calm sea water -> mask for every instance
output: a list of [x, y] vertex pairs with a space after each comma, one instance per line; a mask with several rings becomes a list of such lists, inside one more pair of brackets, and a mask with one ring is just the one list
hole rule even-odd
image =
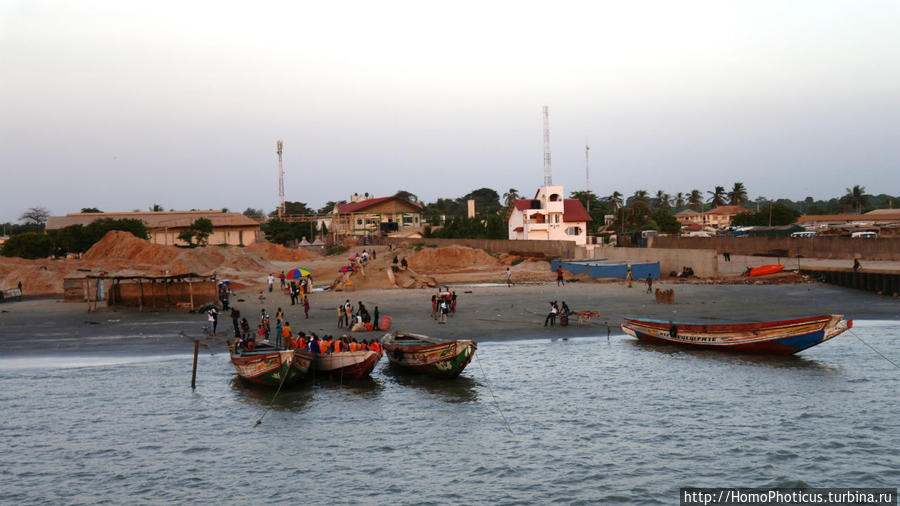
[[[455, 382], [405, 376], [380, 363], [370, 380], [346, 386], [314, 381], [280, 394], [259, 426], [253, 427], [269, 404], [273, 391], [248, 387], [236, 379], [226, 353], [201, 354], [196, 392], [190, 390], [191, 355], [0, 357], [0, 503], [229, 503], [597, 503], [674, 504], [681, 486], [809, 486], [896, 487], [900, 482], [900, 408], [897, 403], [900, 371], [848, 333], [795, 357], [751, 357], [646, 345], [625, 337], [481, 343], [475, 360]], [[900, 362], [900, 325], [896, 322], [857, 322], [854, 332], [896, 362]]]

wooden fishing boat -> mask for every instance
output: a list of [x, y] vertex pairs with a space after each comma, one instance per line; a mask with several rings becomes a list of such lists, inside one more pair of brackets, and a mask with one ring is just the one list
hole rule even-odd
[[251, 351], [232, 347], [231, 354], [231, 361], [240, 377], [248, 381], [258, 384], [272, 386], [288, 386], [298, 382], [307, 376], [314, 358], [312, 353], [292, 349], [282, 350], [269, 346], [261, 346]]
[[627, 334], [647, 342], [676, 344], [697, 348], [723, 350], [760, 354], [790, 355], [811, 347], [833, 338], [852, 327], [852, 320], [844, 319], [842, 315], [825, 315], [789, 320], [757, 323], [728, 323], [722, 324], [686, 323], [656, 320], [626, 318], [621, 328]]
[[477, 342], [470, 340], [462, 340], [446, 341], [417, 334], [395, 332], [382, 337], [382, 344], [391, 363], [408, 370], [445, 378], [455, 378], [461, 373], [471, 360], [477, 348]]
[[783, 270], [785, 266], [781, 264], [770, 264], [750, 269], [746, 274], [751, 277], [760, 276], [778, 273]]
[[352, 381], [369, 375], [379, 360], [381, 354], [367, 349], [366, 351], [343, 351], [338, 353], [320, 354], [315, 354], [314, 365], [317, 374], [325, 374], [335, 381]]

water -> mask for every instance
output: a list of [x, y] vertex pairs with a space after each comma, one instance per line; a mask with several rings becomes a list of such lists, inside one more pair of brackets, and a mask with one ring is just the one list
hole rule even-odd
[[[248, 387], [236, 379], [226, 353], [201, 354], [196, 392], [189, 389], [191, 354], [21, 357], [0, 358], [0, 480], [0, 503], [320, 503], [613, 503], [674, 504], [681, 486], [811, 486], [896, 487], [900, 481], [900, 409], [896, 404], [900, 371], [848, 333], [795, 357], [751, 357], [646, 345], [625, 337], [481, 343], [475, 360], [455, 382], [401, 375], [380, 362], [370, 380], [345, 386], [313, 381], [280, 394], [260, 425], [254, 428], [274, 392]], [[900, 325], [896, 322], [857, 322], [854, 332], [896, 362], [900, 362]], [[508, 432], [498, 405], [513, 430]]]

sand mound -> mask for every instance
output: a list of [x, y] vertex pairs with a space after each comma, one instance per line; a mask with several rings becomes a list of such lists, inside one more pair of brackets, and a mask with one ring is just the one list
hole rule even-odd
[[296, 262], [321, 258], [321, 255], [303, 250], [290, 249], [278, 244], [268, 243], [255, 243], [245, 248], [245, 250], [272, 261], [287, 261]]
[[489, 269], [493, 269], [500, 265], [499, 261], [482, 250], [459, 246], [451, 246], [442, 248], [427, 248], [420, 251], [407, 258], [409, 265], [413, 270], [424, 273], [445, 272], [460, 272]]
[[127, 232], [121, 231], [110, 231], [99, 241], [92, 246], [82, 257], [85, 261], [103, 261], [114, 259], [127, 260], [134, 263], [162, 265], [173, 261], [181, 252], [177, 247], [150, 243]]

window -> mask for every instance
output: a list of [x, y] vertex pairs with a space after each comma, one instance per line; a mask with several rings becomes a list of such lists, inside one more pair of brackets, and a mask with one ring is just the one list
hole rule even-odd
[[565, 229], [565, 233], [568, 235], [581, 235], [582, 231], [583, 230], [579, 227], [569, 227]]

